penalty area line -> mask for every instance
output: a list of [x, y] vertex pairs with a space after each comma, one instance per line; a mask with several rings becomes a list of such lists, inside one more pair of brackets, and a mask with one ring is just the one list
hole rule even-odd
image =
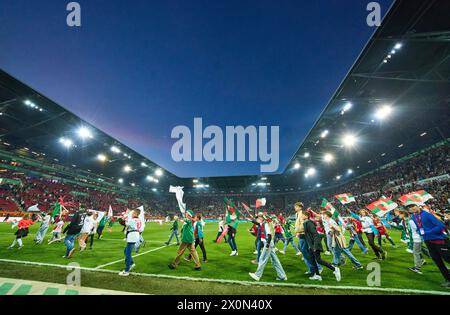
[[[220, 279], [210, 278], [199, 278], [184, 276], [178, 276], [157, 274], [139, 273], [131, 272], [130, 275], [156, 278], [204, 282], [220, 283], [225, 284], [235, 284], [249, 286], [256, 286], [287, 287], [300, 288], [338, 290], [372, 291], [382, 292], [412, 294], [441, 295], [450, 295], [450, 291], [421, 290], [417, 289], [384, 288], [378, 287], [343, 286], [307, 284], [271, 282], [262, 282]], [[5, 259], [0, 259], [0, 262], [12, 263], [60, 268], [68, 270], [76, 269], [93, 272], [97, 272], [117, 274], [117, 271], [112, 270], [73, 266], [56, 264], [44, 263]]]

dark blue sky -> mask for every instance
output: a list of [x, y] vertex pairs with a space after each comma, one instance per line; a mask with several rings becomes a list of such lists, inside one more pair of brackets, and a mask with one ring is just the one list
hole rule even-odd
[[[259, 163], [174, 163], [169, 152], [174, 141], [170, 137], [171, 129], [177, 125], [193, 125], [193, 117], [203, 117], [205, 125], [280, 125], [280, 172], [283, 170], [374, 31], [366, 23], [368, 0], [313, 0], [274, 1], [216, 0], [210, 1], [88, 0], [79, 1], [82, 9], [82, 28], [67, 27], [65, 6], [71, 1], [57, 0], [0, 0], [0, 67], [107, 133], [179, 176], [249, 175], [259, 173]], [[381, 0], [383, 16], [391, 4], [392, 0]]]

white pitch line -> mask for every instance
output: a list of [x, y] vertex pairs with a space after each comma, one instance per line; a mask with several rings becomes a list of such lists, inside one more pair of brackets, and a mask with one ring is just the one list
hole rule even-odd
[[[450, 291], [421, 290], [415, 289], [386, 288], [376, 287], [343, 286], [321, 285], [275, 282], [258, 282], [252, 281], [232, 280], [208, 278], [200, 278], [184, 276], [178, 276], [157, 274], [139, 273], [133, 273], [132, 271], [131, 275], [166, 279], [185, 280], [189, 281], [206, 282], [232, 284], [236, 284], [249, 286], [253, 286], [257, 285], [261, 286], [282, 287], [307, 288], [312, 289], [344, 290], [371, 291], [395, 293], [414, 294], [439, 295], [450, 295]], [[29, 265], [45, 266], [65, 269], [68, 270], [76, 269], [94, 272], [99, 272], [117, 274], [117, 271], [105, 269], [100, 269], [84, 267], [78, 267], [65, 265], [35, 262], [14, 260], [4, 259], [0, 259], [0, 262], [15, 263]]]
[[[163, 248], [165, 248], [172, 245], [168, 245], [163, 246], [146, 251], [132, 256], [133, 258], [141, 256], [149, 253], [152, 252], [159, 250]], [[105, 267], [111, 265], [124, 261], [124, 259], [120, 259], [106, 264], [100, 265], [94, 268], [95, 269], [100, 269]]]

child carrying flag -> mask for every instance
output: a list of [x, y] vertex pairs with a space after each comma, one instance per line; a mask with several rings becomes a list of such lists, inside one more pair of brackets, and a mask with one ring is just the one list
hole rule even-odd
[[179, 264], [182, 256], [187, 248], [190, 254], [194, 261], [195, 265], [194, 270], [199, 271], [201, 270], [201, 266], [197, 252], [195, 248], [194, 238], [193, 219], [193, 213], [190, 209], [185, 212], [185, 218], [183, 226], [181, 232], [181, 243], [177, 252], [176, 257], [173, 262], [167, 266], [171, 269], [176, 269]]
[[125, 221], [126, 233], [126, 240], [127, 244], [124, 250], [125, 262], [125, 269], [119, 273], [119, 276], [129, 276], [130, 271], [135, 268], [135, 265], [132, 257], [132, 253], [134, 249], [137, 242], [139, 242], [141, 226], [143, 224], [139, 218], [141, 210], [139, 209], [135, 209], [131, 211], [131, 217]]
[[291, 231], [291, 223], [288, 221], [286, 221], [283, 227], [284, 233], [285, 238], [284, 247], [282, 251], [279, 252], [284, 255], [289, 244], [291, 244], [294, 248], [296, 252], [296, 255], [299, 256], [301, 255], [301, 251], [293, 241], [294, 237]]
[[16, 237], [11, 245], [8, 249], [13, 249], [15, 246], [17, 242], [18, 246], [18, 250], [19, 249], [23, 248], [23, 244], [22, 239], [23, 238], [27, 236], [29, 232], [29, 226], [34, 224], [35, 222], [31, 220], [29, 214], [25, 214], [23, 218], [18, 222], [18, 230], [14, 233]]

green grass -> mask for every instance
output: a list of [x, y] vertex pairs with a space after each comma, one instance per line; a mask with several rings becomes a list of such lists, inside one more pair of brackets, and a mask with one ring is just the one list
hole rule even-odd
[[[250, 225], [244, 223], [239, 226], [237, 240], [239, 256], [229, 257], [230, 249], [227, 243], [216, 244], [212, 242], [216, 234], [216, 223], [208, 223], [205, 228], [205, 239], [209, 262], [202, 265], [202, 272], [193, 271], [193, 263], [183, 261], [177, 270], [171, 270], [166, 266], [175, 256], [176, 246], [164, 247], [135, 258], [136, 267], [135, 272], [140, 273], [201, 278], [252, 281], [247, 273], [256, 271], [256, 266], [249, 263], [254, 257], [254, 237], [247, 232]], [[124, 279], [112, 273], [82, 271], [82, 286], [155, 294], [311, 294], [345, 294], [364, 293], [351, 290], [333, 290], [285, 287], [270, 287], [195, 281], [134, 276]], [[413, 265], [413, 256], [405, 251], [405, 245], [399, 241], [399, 234], [395, 231], [391, 231], [392, 236], [399, 246], [396, 250], [386, 243], [385, 248], [388, 252], [388, 259], [381, 263], [381, 288], [390, 288], [444, 291], [440, 286], [443, 279], [436, 266], [429, 259], [429, 264], [423, 267], [423, 275], [413, 273], [406, 268]], [[24, 239], [24, 249], [7, 250], [14, 237], [13, 232], [8, 224], [0, 224], [0, 259], [15, 260], [67, 265], [69, 261], [62, 258], [65, 248], [62, 243], [35, 245], [33, 240], [37, 227], [32, 227], [29, 236]], [[293, 248], [289, 246], [286, 255], [279, 255], [280, 259], [288, 277], [288, 283], [301, 284], [317, 284], [331, 286], [352, 286], [367, 287], [366, 279], [370, 271], [364, 270], [353, 270], [349, 261], [342, 268], [342, 281], [338, 284], [330, 270], [323, 270], [323, 282], [311, 282], [305, 274], [306, 268], [304, 262], [295, 253]], [[112, 234], [105, 230], [103, 240], [95, 240], [93, 251], [76, 252], [70, 262], [75, 262], [84, 267], [92, 268], [118, 260], [121, 262], [104, 267], [104, 269], [118, 271], [123, 269], [123, 254], [124, 242], [120, 226], [115, 226]], [[0, 277], [6, 277], [60, 283], [64, 283], [68, 271], [60, 268], [24, 265], [13, 263], [0, 262]], [[160, 225], [152, 223], [147, 226], [145, 233], [147, 245], [140, 253], [161, 247], [169, 234], [170, 224]], [[275, 282], [276, 273], [269, 262], [261, 282]], [[373, 261], [373, 254], [362, 255], [356, 245], [352, 252], [365, 265]], [[331, 256], [324, 256], [325, 260], [331, 261]], [[48, 232], [46, 240], [51, 236]], [[283, 247], [279, 242], [278, 247]]]

